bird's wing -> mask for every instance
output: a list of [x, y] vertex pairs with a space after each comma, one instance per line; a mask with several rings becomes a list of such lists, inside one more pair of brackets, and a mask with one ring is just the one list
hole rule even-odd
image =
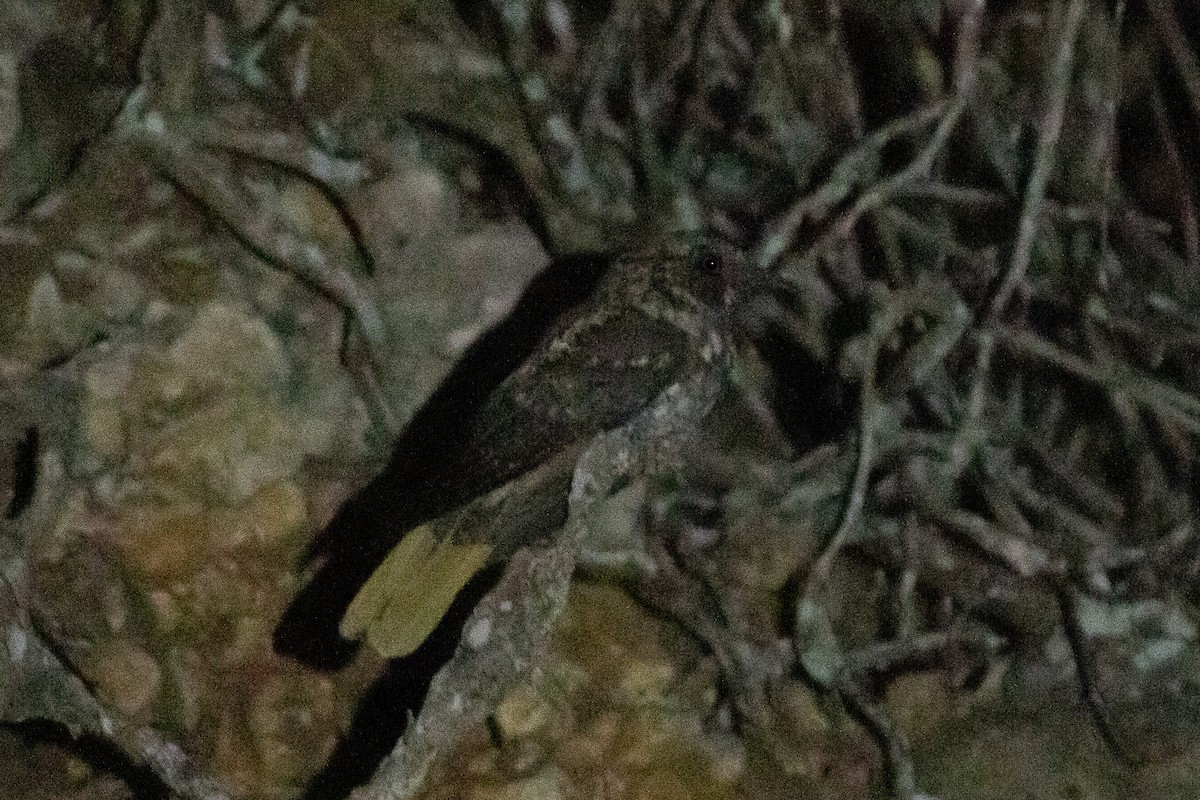
[[552, 534], [567, 520], [567, 493], [581, 447], [565, 448], [540, 466], [452, 511], [410, 530], [364, 584], [343, 617], [339, 631], [344, 637], [354, 639], [365, 636], [374, 649], [386, 658], [405, 656], [418, 649], [468, 582], [491, 562], [508, 558], [519, 546]]
[[667, 386], [688, 376], [699, 359], [687, 332], [669, 322], [631, 309], [604, 316], [590, 315], [570, 323], [497, 387], [465, 434], [456, 480], [464, 481], [462, 506], [409, 532], [362, 587], [343, 618], [341, 632], [350, 639], [363, 635], [386, 657], [406, 655], [419, 646], [470, 578], [494, 559], [509, 556], [516, 545], [550, 533], [567, 519], [566, 497], [578, 454], [595, 434], [620, 426], [652, 402]]
[[696, 345], [684, 330], [668, 321], [632, 309], [578, 319], [495, 388], [469, 431], [462, 459], [463, 477], [476, 482], [477, 491], [486, 491], [529, 470], [553, 456], [560, 448], [619, 426], [651, 402], [665, 388], [689, 371]]

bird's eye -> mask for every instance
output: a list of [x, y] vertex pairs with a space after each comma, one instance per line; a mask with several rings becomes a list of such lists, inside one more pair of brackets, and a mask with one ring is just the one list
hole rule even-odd
[[720, 256], [710, 252], [706, 252], [701, 254], [698, 259], [698, 265], [702, 271], [708, 274], [718, 274], [722, 272], [723, 268], [723, 263]]

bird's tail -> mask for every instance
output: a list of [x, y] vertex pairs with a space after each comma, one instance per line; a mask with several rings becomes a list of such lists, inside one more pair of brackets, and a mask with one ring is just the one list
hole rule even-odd
[[488, 564], [493, 547], [487, 543], [439, 540], [430, 522], [408, 532], [364, 584], [347, 609], [340, 626], [341, 635], [348, 639], [366, 638], [369, 644], [386, 658], [401, 657], [412, 653], [428, 636], [442, 618], [461, 589]]
[[519, 548], [549, 538], [567, 520], [569, 492], [575, 464], [584, 445], [576, 442], [520, 477], [448, 513], [411, 529], [373, 572], [351, 602], [341, 622], [340, 635], [349, 639], [366, 638], [369, 644], [387, 659], [408, 655], [421, 645], [472, 578], [490, 564], [503, 562]]

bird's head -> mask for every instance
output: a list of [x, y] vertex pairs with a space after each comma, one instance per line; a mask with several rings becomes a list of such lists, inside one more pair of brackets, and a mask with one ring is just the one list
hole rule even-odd
[[705, 309], [727, 319], [751, 278], [752, 267], [738, 248], [716, 240], [679, 237], [632, 249], [618, 256], [606, 279], [608, 289], [638, 302], [652, 298], [680, 309]]

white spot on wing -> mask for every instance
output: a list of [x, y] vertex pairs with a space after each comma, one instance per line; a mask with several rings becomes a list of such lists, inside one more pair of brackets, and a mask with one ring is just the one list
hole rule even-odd
[[466, 641], [470, 647], [477, 650], [484, 646], [490, 638], [492, 624], [490, 619], [484, 618], [475, 622], [468, 631], [466, 637]]

